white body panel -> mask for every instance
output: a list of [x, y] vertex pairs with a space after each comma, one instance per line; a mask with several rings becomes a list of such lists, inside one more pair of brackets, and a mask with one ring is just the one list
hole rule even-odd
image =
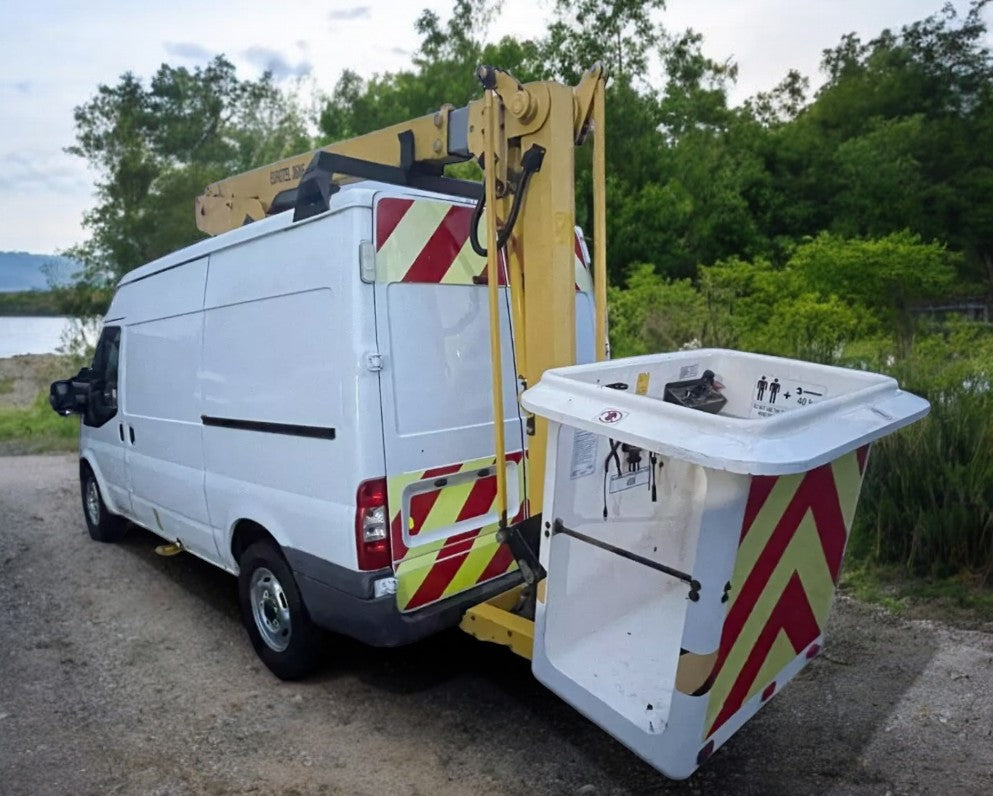
[[[206, 291], [202, 415], [334, 429], [335, 440], [278, 435], [204, 425], [207, 500], [212, 524], [226, 538], [238, 520], [250, 516], [283, 544], [354, 570], [356, 564], [353, 533], [355, 492], [358, 481], [383, 473], [381, 436], [378, 421], [379, 391], [377, 375], [364, 368], [363, 353], [376, 350], [372, 289], [358, 280], [358, 242], [370, 234], [370, 210], [355, 206], [312, 224], [235, 247], [213, 256]], [[221, 554], [230, 557], [230, 544], [221, 543]]]
[[[400, 472], [412, 471], [427, 463], [446, 463], [450, 454], [447, 431], [454, 427], [465, 430], [465, 459], [477, 459], [493, 451], [493, 438], [489, 330], [485, 286], [417, 284], [393, 283], [381, 286], [381, 297], [393, 311], [381, 314], [380, 337], [382, 348], [391, 352], [390, 370], [394, 377], [383, 395], [384, 423], [393, 443], [387, 446], [388, 457], [395, 460], [390, 468]], [[500, 309], [505, 435], [509, 449], [520, 450], [522, 444], [512, 343], [506, 302], [501, 301]]]
[[[360, 480], [384, 474], [378, 374], [366, 369], [367, 354], [377, 351], [373, 288], [359, 280], [359, 244], [371, 234], [372, 190], [355, 187], [343, 192], [330, 213], [297, 225], [287, 213], [203, 242], [131, 272], [118, 288], [105, 322], [122, 328], [118, 416], [98, 428], [82, 426], [80, 455], [92, 465], [111, 509], [229, 571], [238, 569], [231, 552], [231, 533], [241, 519], [260, 524], [280, 543], [352, 570], [357, 568], [354, 535], [355, 489]], [[203, 418], [334, 429], [334, 440], [211, 425]]]
[[[203, 318], [195, 297], [202, 294], [207, 272], [207, 257], [155, 277], [154, 293], [139, 282], [125, 287], [127, 315], [122, 322], [125, 343], [121, 403], [127, 432], [125, 462], [129, 474], [133, 518], [142, 525], [182, 539], [185, 547], [210, 560], [216, 559], [217, 550], [206, 512], [198, 373], [203, 339]], [[169, 388], [162, 389], [164, 378]]]

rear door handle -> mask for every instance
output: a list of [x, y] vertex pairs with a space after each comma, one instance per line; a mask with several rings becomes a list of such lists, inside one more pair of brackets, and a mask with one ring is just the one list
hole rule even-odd
[[130, 441], [132, 445], [135, 443], [135, 434], [133, 426], [129, 426], [129, 433]]
[[125, 437], [124, 434], [124, 427], [123, 423], [119, 423], [119, 436], [121, 441], [124, 442]]

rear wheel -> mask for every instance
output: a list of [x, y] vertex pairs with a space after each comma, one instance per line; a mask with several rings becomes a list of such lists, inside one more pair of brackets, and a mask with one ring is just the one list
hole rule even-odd
[[239, 599], [243, 623], [256, 652], [268, 668], [279, 678], [285, 680], [300, 679], [313, 671], [318, 662], [320, 632], [310, 619], [292, 574], [281, 553], [272, 543], [256, 542], [248, 547], [239, 559]]
[[126, 531], [127, 524], [125, 519], [109, 512], [103, 500], [97, 480], [91, 468], [85, 462], [81, 468], [81, 495], [84, 515], [89, 533], [93, 540], [102, 542], [113, 543], [121, 541]]

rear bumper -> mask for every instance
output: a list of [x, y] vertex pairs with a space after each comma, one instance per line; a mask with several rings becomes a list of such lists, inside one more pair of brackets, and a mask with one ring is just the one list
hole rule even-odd
[[391, 647], [408, 644], [458, 624], [467, 609], [519, 584], [523, 579], [518, 571], [509, 573], [462, 593], [409, 613], [400, 613], [394, 595], [373, 598], [373, 581], [394, 575], [391, 569], [368, 572], [355, 572], [298, 550], [284, 549], [310, 617], [320, 627], [349, 636], [372, 646]]

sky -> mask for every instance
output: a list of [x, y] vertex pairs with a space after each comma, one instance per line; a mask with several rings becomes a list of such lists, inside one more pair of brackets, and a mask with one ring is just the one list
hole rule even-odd
[[[0, 249], [50, 254], [84, 240], [81, 217], [94, 203], [92, 188], [95, 176], [81, 159], [63, 152], [74, 140], [73, 108], [88, 101], [100, 84], [113, 84], [126, 70], [148, 79], [162, 63], [192, 67], [206, 63], [214, 54], [223, 53], [236, 65], [242, 78], [256, 78], [267, 68], [289, 85], [301, 78], [319, 90], [330, 92], [342, 70], [348, 68], [364, 76], [405, 68], [418, 42], [413, 23], [423, 8], [432, 8], [445, 19], [451, 0], [343, 0], [264, 0], [162, 1], [90, 0], [86, 3], [49, 0], [7, 0], [0, 9]], [[865, 39], [938, 11], [944, 0], [669, 0], [661, 20], [671, 32], [693, 28], [704, 35], [704, 51], [717, 61], [732, 58], [739, 66], [739, 79], [731, 99], [736, 102], [774, 86], [793, 67], [810, 77], [813, 87], [821, 84], [818, 68], [821, 51], [838, 43], [843, 34], [854, 31]], [[552, 0], [504, 0], [502, 10], [489, 25], [487, 36], [541, 37], [551, 13]], [[964, 14], [968, 0], [953, 0], [953, 5]], [[986, 8], [986, 23], [993, 29], [993, 10]]]

